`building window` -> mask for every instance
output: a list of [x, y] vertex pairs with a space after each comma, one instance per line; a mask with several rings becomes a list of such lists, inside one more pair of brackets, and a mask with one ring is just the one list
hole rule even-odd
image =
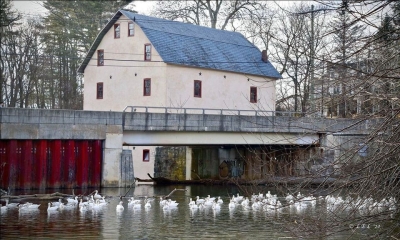
[[120, 38], [120, 24], [114, 24], [114, 38]]
[[134, 36], [134, 23], [133, 22], [129, 22], [128, 25], [128, 36]]
[[104, 83], [101, 82], [97, 83], [97, 87], [96, 98], [99, 99], [103, 99], [103, 84]]
[[150, 96], [151, 94], [151, 79], [147, 78], [148, 79], [144, 79], [144, 83], [143, 94], [145, 96]]
[[149, 61], [151, 60], [151, 44], [145, 44], [145, 47], [144, 60]]
[[201, 98], [202, 94], [202, 88], [201, 84], [202, 85], [200, 80], [194, 80], [194, 97], [198, 97]]
[[98, 66], [104, 66], [104, 50], [98, 50], [97, 53], [97, 58]]
[[250, 87], [250, 102], [253, 103], [257, 103], [257, 87]]
[[143, 162], [149, 162], [150, 160], [150, 150], [148, 149], [144, 149], [143, 152]]

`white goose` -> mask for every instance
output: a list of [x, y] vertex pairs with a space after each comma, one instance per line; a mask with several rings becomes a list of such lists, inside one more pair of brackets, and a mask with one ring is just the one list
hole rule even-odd
[[26, 210], [38, 210], [38, 209], [40, 205], [41, 204], [35, 204], [27, 202], [28, 203], [18, 205], [20, 211], [23, 210], [21, 211]]
[[171, 201], [173, 200], [169, 199], [168, 198], [167, 205], [172, 208], [177, 207], [179, 203], [175, 202], [177, 201]]
[[73, 198], [67, 198], [68, 205], [69, 204], [78, 204], [78, 197], [76, 196]]
[[51, 206], [51, 204], [49, 201], [47, 210], [48, 212], [57, 211], [59, 208], [59, 206]]
[[169, 203], [165, 203], [162, 207], [163, 210], [166, 211], [170, 210], [171, 209], [169, 205], [167, 204]]
[[99, 193], [98, 195], [98, 190], [95, 190], [95, 194], [93, 196], [95, 200], [97, 199], [101, 199], [102, 197]]
[[88, 205], [81, 204], [80, 206], [79, 204], [79, 211], [83, 213], [87, 211], [88, 209]]
[[51, 202], [51, 205], [54, 206], [59, 206], [62, 202], [62, 201], [60, 197], [59, 201], [55, 202]]
[[269, 190], [265, 195], [265, 198], [271, 198], [272, 196]]
[[5, 206], [9, 209], [17, 208], [19, 204], [20, 203], [9, 203], [9, 199], [4, 200], [6, 201], [6, 205]]
[[289, 202], [294, 201], [294, 196], [290, 194], [288, 194], [285, 198], [286, 201]]
[[215, 202], [213, 202], [212, 209], [216, 211], [220, 210], [221, 208], [220, 204], [219, 204]]
[[146, 199], [145, 204], [145, 208], [147, 209], [151, 208], [151, 204], [149, 200], [148, 202]]
[[100, 207], [104, 207], [108, 205], [108, 202], [103, 201], [105, 202], [100, 201], [102, 200], [97, 199], [96, 202], [96, 204], [100, 206]]
[[141, 204], [141, 200], [139, 199], [134, 199], [134, 197], [132, 197], [128, 200], [128, 204], [132, 205], [133, 203], [133, 205], [137, 204]]
[[196, 205], [195, 201], [192, 200], [192, 198], [190, 198], [190, 201], [188, 205], [190, 206], [188, 207], [190, 207], [194, 205]]
[[[194, 203], [194, 204], [189, 205], [189, 208], [192, 210], [198, 209], [200, 207], [198, 205]], [[193, 202], [194, 202], [194, 201], [193, 200]]]
[[133, 209], [137, 209], [135, 210], [140, 209], [141, 209], [142, 205], [140, 202], [138, 203], [134, 203], [133, 205]]
[[214, 197], [211, 197], [209, 194], [206, 199], [212, 201], [213, 201], [217, 198]]
[[102, 196], [99, 200], [98, 198], [99, 203], [104, 204], [105, 203], [109, 203], [107, 202], [106, 201], [104, 196]]
[[89, 202], [83, 202], [82, 198], [81, 200], [80, 198], [79, 207], [81, 207], [83, 205], [87, 207], [89, 204]]
[[1, 206], [0, 211], [1, 213], [5, 213], [8, 209], [7, 206]]
[[123, 211], [124, 210], [123, 203], [121, 200], [118, 205], [116, 207], [116, 211]]
[[223, 201], [219, 195], [217, 202], [217, 203], [221, 205], [222, 203], [223, 205]]
[[234, 209], [236, 206], [236, 202], [235, 204], [234, 200], [231, 199], [229, 205], [228, 204], [229, 208], [230, 209]]
[[90, 205], [90, 208], [94, 211], [99, 211], [103, 210], [103, 207], [97, 198], [94, 203]]
[[261, 206], [260, 202], [257, 200], [255, 200], [252, 204], [252, 206], [251, 206], [253, 210], [259, 210]]
[[248, 207], [250, 202], [247, 196], [241, 203], [242, 207]]
[[239, 195], [239, 194], [238, 192], [236, 198], [233, 194], [232, 199], [235, 203], [240, 204], [244, 199], [244, 197]]
[[160, 206], [165, 206], [167, 204], [168, 200], [164, 199], [162, 199], [164, 198], [160, 196]]
[[198, 196], [196, 196], [196, 204], [200, 204], [205, 202], [205, 200], [204, 199], [200, 199], [200, 197]]

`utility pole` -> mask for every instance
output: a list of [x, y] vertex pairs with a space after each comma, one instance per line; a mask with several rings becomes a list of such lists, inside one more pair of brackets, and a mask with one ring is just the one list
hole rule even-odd
[[310, 55], [311, 53], [310, 62], [310, 68], [311, 72], [310, 81], [310, 94], [311, 112], [314, 113], [315, 111], [315, 106], [314, 91], [315, 93], [314, 86], [314, 13], [315, 13], [314, 9], [314, 5], [311, 5], [311, 32]]
[[315, 106], [315, 102], [314, 96], [315, 90], [314, 73], [315, 69], [314, 65], [315, 51], [314, 37], [315, 35], [314, 30], [314, 26], [315, 12], [331, 10], [336, 10], [334, 9], [325, 9], [327, 8], [318, 9], [314, 10], [314, 5], [311, 5], [311, 10], [309, 11], [296, 13], [299, 14], [306, 14], [311, 13], [311, 27], [310, 48], [310, 88], [309, 97], [311, 108], [311, 112], [313, 113], [316, 111]]

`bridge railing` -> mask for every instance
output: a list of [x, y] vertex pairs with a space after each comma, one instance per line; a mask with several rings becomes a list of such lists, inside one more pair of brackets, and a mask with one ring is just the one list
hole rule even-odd
[[307, 114], [302, 112], [284, 111], [278, 111], [252, 110], [247, 110], [225, 109], [198, 108], [188, 108], [166, 107], [158, 107], [136, 106], [127, 106], [122, 112], [131, 112], [154, 113], [158, 113], [189, 114], [205, 114], [226, 115], [249, 116], [275, 116], [298, 117], [321, 117], [317, 114]]

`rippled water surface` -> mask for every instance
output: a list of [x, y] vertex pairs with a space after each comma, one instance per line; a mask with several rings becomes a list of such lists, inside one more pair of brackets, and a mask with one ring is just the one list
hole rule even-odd
[[[100, 210], [90, 210], [82, 213], [77, 209], [51, 212], [47, 212], [47, 201], [28, 201], [42, 204], [37, 211], [30, 211], [7, 210], [1, 214], [1, 239], [8, 239], [114, 239], [190, 239], [286, 239], [291, 237], [290, 230], [302, 216], [313, 214], [324, 214], [318, 211], [323, 208], [318, 204], [314, 207], [307, 208], [297, 211], [286, 207], [280, 211], [246, 210], [238, 207], [233, 210], [228, 209], [229, 197], [240, 192], [237, 188], [224, 186], [163, 186], [139, 185], [129, 191], [125, 189], [104, 188], [100, 190], [102, 194], [107, 196], [108, 205]], [[128, 206], [128, 198], [122, 198], [124, 211], [117, 212], [116, 207], [120, 200], [119, 196], [124, 195], [142, 199], [146, 196], [153, 196], [168, 195], [174, 188], [183, 189], [187, 191], [176, 191], [171, 195], [171, 199], [176, 200], [179, 204], [177, 208], [165, 210], [160, 206], [158, 197], [153, 200], [151, 208], [147, 209], [143, 206], [137, 210]], [[214, 210], [210, 207], [202, 209], [191, 210], [188, 205], [191, 198], [204, 197], [208, 195], [215, 197], [221, 196], [224, 202], [219, 210]], [[88, 195], [93, 189], [78, 192], [74, 193]], [[340, 237], [336, 235], [329, 239], [340, 239], [348, 235], [344, 233]], [[60, 190], [59, 192], [71, 194], [70, 190]], [[27, 192], [15, 192], [14, 195], [24, 194]], [[359, 236], [352, 236], [359, 240]], [[38, 193], [32, 191], [28, 194]]]

